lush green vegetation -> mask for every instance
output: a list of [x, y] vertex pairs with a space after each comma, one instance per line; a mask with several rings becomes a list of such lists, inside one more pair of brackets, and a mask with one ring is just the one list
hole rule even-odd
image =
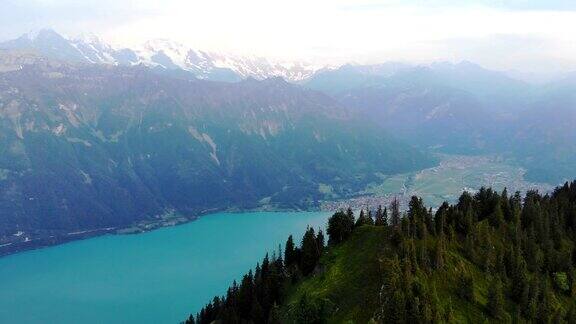
[[381, 175], [381, 180], [367, 186], [365, 193], [369, 195], [383, 196], [393, 194], [400, 194], [409, 198], [414, 195], [422, 198], [427, 206], [439, 206], [445, 201], [452, 203], [457, 201], [463, 188], [478, 188], [489, 185], [492, 189], [500, 191], [506, 188], [523, 192], [532, 189], [547, 191], [551, 190], [555, 187], [549, 184], [528, 182], [525, 177], [525, 171], [512, 162], [493, 156], [470, 156], [438, 154], [441, 163], [434, 167], [409, 173], [390, 175]]
[[327, 227], [328, 248], [324, 248], [324, 236], [309, 228], [298, 248], [290, 236], [283, 256], [268, 257], [242, 280], [240, 285], [234, 284], [223, 298], [217, 297], [195, 317], [191, 316], [187, 322], [258, 323], [392, 323], [493, 322], [576, 323], [576, 181], [558, 188], [548, 196], [529, 191], [523, 199], [517, 194], [509, 196], [505, 189], [501, 193], [483, 188], [474, 195], [463, 193], [455, 205], [444, 204], [434, 212], [426, 208], [420, 198], [413, 197], [404, 216], [399, 219], [397, 203], [374, 214], [362, 211], [356, 220], [351, 210], [337, 212], [331, 218]]
[[[170, 215], [182, 220], [216, 210], [271, 209], [306, 209], [316, 207], [321, 200], [355, 195], [368, 184], [377, 180], [376, 173], [393, 174], [414, 171], [435, 165], [435, 159], [424, 153], [392, 138], [386, 131], [368, 120], [355, 117], [349, 110], [322, 94], [306, 90], [278, 79], [261, 81], [251, 80], [235, 83], [197, 82], [158, 74], [143, 68], [104, 68], [96, 66], [62, 67], [34, 65], [25, 70], [0, 75], [0, 242], [4, 250], [17, 251], [27, 236], [26, 248], [42, 239], [51, 242], [78, 237], [69, 233], [108, 228], [147, 228], [147, 224], [162, 224]], [[5, 109], [12, 101], [15, 105], [9, 114]], [[59, 79], [47, 77], [52, 73], [63, 74]], [[18, 231], [26, 232], [24, 236], [14, 236]], [[12, 88], [22, 89], [16, 94]]]

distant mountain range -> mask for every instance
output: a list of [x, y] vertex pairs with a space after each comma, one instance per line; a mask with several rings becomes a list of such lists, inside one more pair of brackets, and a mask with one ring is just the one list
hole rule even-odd
[[469, 62], [455, 63], [437, 63], [426, 66], [413, 66], [400, 63], [391, 63], [369, 66], [346, 65], [337, 69], [320, 71], [304, 83], [307, 87], [321, 91], [333, 97], [343, 105], [352, 108], [360, 115], [375, 121], [391, 133], [413, 145], [446, 153], [469, 154], [498, 154], [506, 157], [528, 170], [529, 180], [556, 184], [576, 177], [576, 132], [572, 125], [576, 125], [576, 78], [572, 76], [543, 85], [529, 84], [510, 77], [505, 73], [488, 70]]
[[215, 82], [174, 75], [166, 75], [144, 66], [122, 66], [95, 64], [70, 64], [20, 52], [0, 51], [0, 133], [0, 242], [3, 250], [61, 240], [104, 229], [121, 229], [140, 223], [140, 229], [152, 223], [181, 221], [180, 216], [191, 217], [213, 210], [255, 208], [307, 208], [315, 206], [319, 200], [353, 195], [384, 174], [393, 174], [434, 166], [434, 160], [427, 155], [393, 138], [380, 127], [362, 118], [327, 95], [289, 83], [278, 77], [259, 80], [251, 78], [238, 82]]
[[45, 244], [92, 232], [134, 226], [145, 229], [155, 223], [171, 223], [212, 210], [252, 208], [309, 208], [320, 200], [352, 196], [386, 175], [423, 169], [436, 163], [427, 152], [500, 155], [528, 170], [529, 180], [556, 183], [576, 177], [576, 84], [574, 76], [544, 85], [532, 85], [469, 62], [431, 64], [426, 66], [395, 63], [372, 65], [348, 65], [327, 69], [298, 63], [280, 64], [261, 58], [245, 58], [193, 50], [164, 40], [149, 41], [140, 49], [115, 49], [94, 37], [65, 38], [50, 29], [0, 44], [0, 240], [0, 251], [21, 249], [21, 244]]
[[290, 81], [300, 81], [308, 78], [323, 67], [301, 62], [278, 62], [259, 57], [248, 57], [196, 50], [166, 39], [157, 39], [146, 42], [142, 47], [137, 49], [123, 48], [117, 49], [104, 42], [94, 35], [85, 35], [75, 38], [67, 38], [50, 29], [43, 29], [37, 32], [25, 34], [16, 39], [0, 43], [0, 49], [7, 49], [30, 50], [50, 59], [56, 59], [67, 62], [107, 64], [125, 66], [142, 65], [170, 70], [182, 70], [190, 72], [200, 79], [223, 81], [236, 81], [249, 77], [260, 79], [279, 76]]
[[490, 138], [497, 132], [502, 122], [526, 108], [527, 98], [525, 94], [531, 92], [532, 86], [517, 80], [509, 78], [505, 74], [484, 69], [470, 62], [463, 62], [458, 64], [438, 63], [427, 66], [413, 66], [397, 63], [390, 63], [372, 66], [359, 66], [347, 65], [335, 70], [319, 72], [305, 83], [310, 88], [325, 92], [338, 100], [344, 105], [355, 109], [360, 113], [376, 120], [385, 128], [417, 145], [428, 148], [441, 148], [445, 151], [453, 153], [475, 153], [484, 152], [491, 148]]

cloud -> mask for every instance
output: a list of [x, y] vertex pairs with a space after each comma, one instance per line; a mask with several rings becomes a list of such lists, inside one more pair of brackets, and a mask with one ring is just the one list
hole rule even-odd
[[351, 10], [372, 10], [376, 9], [397, 7], [404, 6], [413, 6], [423, 8], [448, 8], [483, 7], [500, 9], [515, 10], [536, 10], [559, 11], [572, 11], [576, 10], [576, 3], [572, 0], [476, 0], [472, 1], [468, 0], [378, 0], [368, 1], [359, 1], [354, 3], [346, 4], [344, 8]]
[[521, 70], [526, 72], [542, 74], [547, 73], [560, 73], [576, 68], [576, 61], [572, 58], [576, 57], [576, 51], [570, 42], [561, 41], [547, 37], [542, 37], [531, 35], [501, 34], [497, 34], [479, 38], [464, 38], [447, 40], [435, 45], [440, 51], [446, 53], [447, 58], [455, 60], [469, 60], [497, 70]]
[[30, 29], [50, 27], [69, 35], [92, 31], [115, 43], [134, 46], [152, 38], [167, 38], [179, 41], [195, 48], [289, 58], [306, 58], [332, 63], [347, 61], [378, 62], [389, 60], [420, 61], [459, 59], [473, 60], [491, 66], [530, 69], [538, 62], [537, 67], [553, 68], [555, 62], [561, 62], [560, 67], [567, 68], [573, 64], [571, 57], [575, 57], [574, 32], [576, 28], [576, 1], [552, 0], [547, 1], [527, 0], [481, 0], [475, 1], [453, 0], [298, 0], [285, 1], [269, 0], [187, 0], [140, 1], [98, 0], [4, 0], [3, 9], [0, 13], [0, 38], [14, 37]]
[[101, 32], [114, 28], [118, 25], [134, 19], [149, 16], [153, 12], [148, 8], [137, 5], [138, 1], [83, 0], [79, 1], [71, 0], [2, 0], [2, 9], [0, 13], [0, 39], [13, 38], [31, 30], [51, 27], [68, 34], [76, 34], [80, 32], [92, 30], [96, 32]]

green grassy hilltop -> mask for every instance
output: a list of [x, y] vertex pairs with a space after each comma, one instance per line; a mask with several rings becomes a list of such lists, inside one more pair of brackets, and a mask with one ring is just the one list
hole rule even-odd
[[379, 259], [380, 253], [386, 244], [387, 229], [379, 226], [366, 225], [355, 230], [349, 240], [340, 245], [330, 249], [321, 259], [319, 263], [320, 273], [305, 280], [293, 288], [287, 299], [285, 311], [289, 313], [291, 305], [296, 307], [305, 294], [312, 300], [324, 300], [336, 306], [329, 317], [330, 322], [343, 322], [347, 320], [355, 320], [355, 322], [365, 322], [372, 318], [378, 306], [377, 296], [380, 288], [382, 278]]
[[396, 203], [388, 209], [380, 209], [374, 214], [362, 211], [356, 219], [351, 210], [337, 212], [330, 219], [327, 227], [328, 247], [324, 246], [324, 233], [308, 229], [298, 248], [290, 236], [283, 256], [266, 257], [263, 262], [230, 289], [226, 297], [216, 299], [205, 307], [196, 317], [190, 317], [189, 322], [212, 323], [375, 323], [576, 323], [576, 259], [575, 244], [576, 222], [576, 182], [556, 189], [552, 194], [543, 196], [531, 191], [522, 199], [519, 194], [509, 196], [505, 190], [499, 193], [490, 189], [482, 189], [473, 196], [465, 192], [455, 205], [443, 204], [434, 214], [426, 208], [420, 198], [413, 197], [405, 215], [401, 216]]

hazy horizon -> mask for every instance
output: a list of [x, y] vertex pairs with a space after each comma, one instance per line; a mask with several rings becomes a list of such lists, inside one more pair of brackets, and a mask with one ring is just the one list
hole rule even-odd
[[351, 1], [347, 0], [307, 2], [303, 1], [273, 2], [256, 0], [239, 2], [223, 0], [204, 3], [169, 0], [160, 5], [150, 1], [117, 1], [29, 0], [19, 1], [9, 0], [0, 14], [4, 27], [0, 32], [0, 40], [13, 39], [32, 30], [51, 28], [62, 34], [74, 37], [83, 33], [92, 33], [117, 47], [135, 47], [147, 40], [162, 38], [176, 41], [196, 49], [269, 57], [281, 60], [295, 60], [336, 65], [345, 63], [372, 64], [393, 61], [419, 64], [440, 61], [458, 62], [471, 61], [489, 69], [546, 75], [561, 73], [576, 69], [576, 44], [570, 32], [576, 27], [576, 5], [567, 1], [549, 1], [544, 4], [537, 1], [427, 1]]
[[576, 11], [576, 0], [27, 0], [0, 0], [0, 287], [0, 323], [270, 323], [576, 323]]

